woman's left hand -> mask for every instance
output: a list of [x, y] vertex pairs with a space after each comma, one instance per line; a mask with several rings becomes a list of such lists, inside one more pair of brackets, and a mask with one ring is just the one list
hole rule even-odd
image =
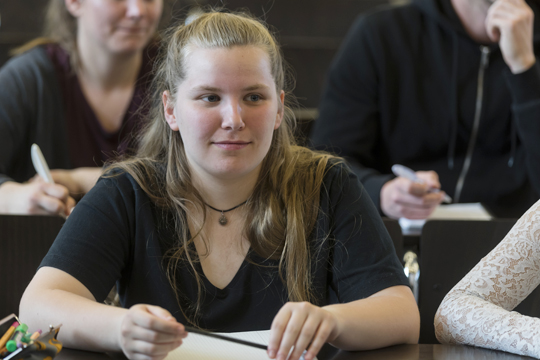
[[[332, 312], [306, 302], [289, 302], [282, 307], [274, 319], [271, 328], [271, 333], [268, 348], [268, 354], [270, 358], [280, 360], [298, 360], [307, 348], [307, 352], [304, 356], [305, 360], [313, 360], [325, 342], [334, 340], [339, 333], [338, 328], [338, 322], [336, 317]], [[294, 349], [288, 358], [290, 350], [294, 345]]]

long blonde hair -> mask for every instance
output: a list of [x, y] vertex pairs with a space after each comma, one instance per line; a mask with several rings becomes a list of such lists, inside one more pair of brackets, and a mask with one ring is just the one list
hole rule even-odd
[[[193, 204], [205, 215], [205, 207], [202, 197], [192, 183], [189, 167], [180, 133], [171, 130], [165, 120], [161, 94], [168, 89], [174, 103], [178, 84], [185, 78], [185, 62], [192, 48], [229, 48], [235, 46], [255, 46], [264, 50], [269, 56], [271, 68], [277, 91], [287, 90], [286, 71], [283, 58], [277, 41], [264, 24], [244, 13], [227, 13], [211, 11], [202, 14], [188, 24], [181, 24], [168, 32], [155, 75], [152, 104], [148, 123], [139, 140], [139, 148], [136, 157], [111, 165], [130, 173], [156, 205], [174, 214], [174, 223], [179, 242], [165, 254], [164, 260], [171, 285], [175, 291], [180, 306], [182, 297], [176, 285], [176, 273], [180, 263], [187, 264], [195, 276], [198, 286], [198, 301], [187, 308], [180, 307], [187, 320], [196, 326], [201, 303], [202, 287], [200, 276], [194, 268], [198, 258], [191, 245], [197, 233], [190, 238], [186, 216], [188, 203]], [[245, 220], [244, 233], [251, 245], [251, 249], [264, 258], [279, 260], [279, 274], [287, 289], [290, 301], [314, 301], [315, 297], [312, 291], [311, 260], [308, 238], [315, 225], [319, 209], [320, 193], [323, 178], [331, 163], [332, 155], [315, 152], [296, 145], [293, 134], [295, 123], [294, 114], [286, 102], [282, 124], [274, 133], [270, 149], [263, 162], [257, 183], [246, 205], [248, 214]]]

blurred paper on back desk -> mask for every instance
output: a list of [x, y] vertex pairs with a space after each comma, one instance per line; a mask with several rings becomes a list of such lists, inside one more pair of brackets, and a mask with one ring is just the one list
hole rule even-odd
[[[189, 333], [188, 337], [184, 339], [181, 346], [169, 353], [165, 360], [239, 360], [268, 360], [269, 358], [266, 351], [261, 349], [211, 337], [194, 333]], [[264, 345], [268, 345], [270, 334], [270, 330], [265, 331], [259, 331], [228, 333], [221, 333], [224, 335]]]
[[399, 218], [399, 223], [402, 229], [403, 235], [419, 235], [423, 226], [427, 220], [491, 220], [492, 217], [487, 210], [483, 207], [481, 203], [456, 203], [458, 204], [439, 205], [429, 218], [426, 220], [414, 220], [403, 218]]

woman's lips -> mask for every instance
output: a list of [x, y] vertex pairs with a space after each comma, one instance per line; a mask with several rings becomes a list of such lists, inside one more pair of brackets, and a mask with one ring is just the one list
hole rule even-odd
[[146, 28], [138, 27], [120, 27], [119, 26], [118, 31], [129, 34], [143, 34], [147, 32], [147, 30]]
[[219, 142], [214, 142], [214, 145], [224, 150], [240, 150], [246, 147], [250, 144], [250, 142], [236, 141], [221, 141]]

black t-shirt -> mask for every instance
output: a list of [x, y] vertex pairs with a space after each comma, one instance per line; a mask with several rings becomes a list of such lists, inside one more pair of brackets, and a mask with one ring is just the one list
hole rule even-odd
[[[146, 194], [131, 176], [122, 174], [113, 178], [102, 178], [75, 208], [41, 265], [58, 268], [72, 275], [88, 288], [98, 302], [103, 301], [116, 282], [123, 307], [143, 303], [160, 306], [171, 312], [181, 323], [186, 323], [163, 267], [163, 244], [174, 242], [174, 232], [165, 226], [163, 211], [155, 207]], [[396, 255], [391, 240], [377, 211], [355, 175], [343, 166], [336, 166], [328, 171], [321, 188], [320, 209], [316, 225], [309, 240], [312, 257], [312, 279], [318, 305], [349, 302], [367, 297], [388, 287], [408, 284]], [[264, 259], [251, 251], [231, 282], [223, 289], [216, 288], [205, 277], [199, 264], [198, 271], [203, 278], [204, 290], [200, 326], [215, 331], [244, 331], [269, 329], [274, 316], [288, 300], [286, 288], [277, 272], [277, 261]], [[193, 302], [197, 300], [197, 286], [192, 274], [186, 266], [178, 271], [177, 283], [183, 299]], [[188, 304], [181, 300], [183, 307]]]

